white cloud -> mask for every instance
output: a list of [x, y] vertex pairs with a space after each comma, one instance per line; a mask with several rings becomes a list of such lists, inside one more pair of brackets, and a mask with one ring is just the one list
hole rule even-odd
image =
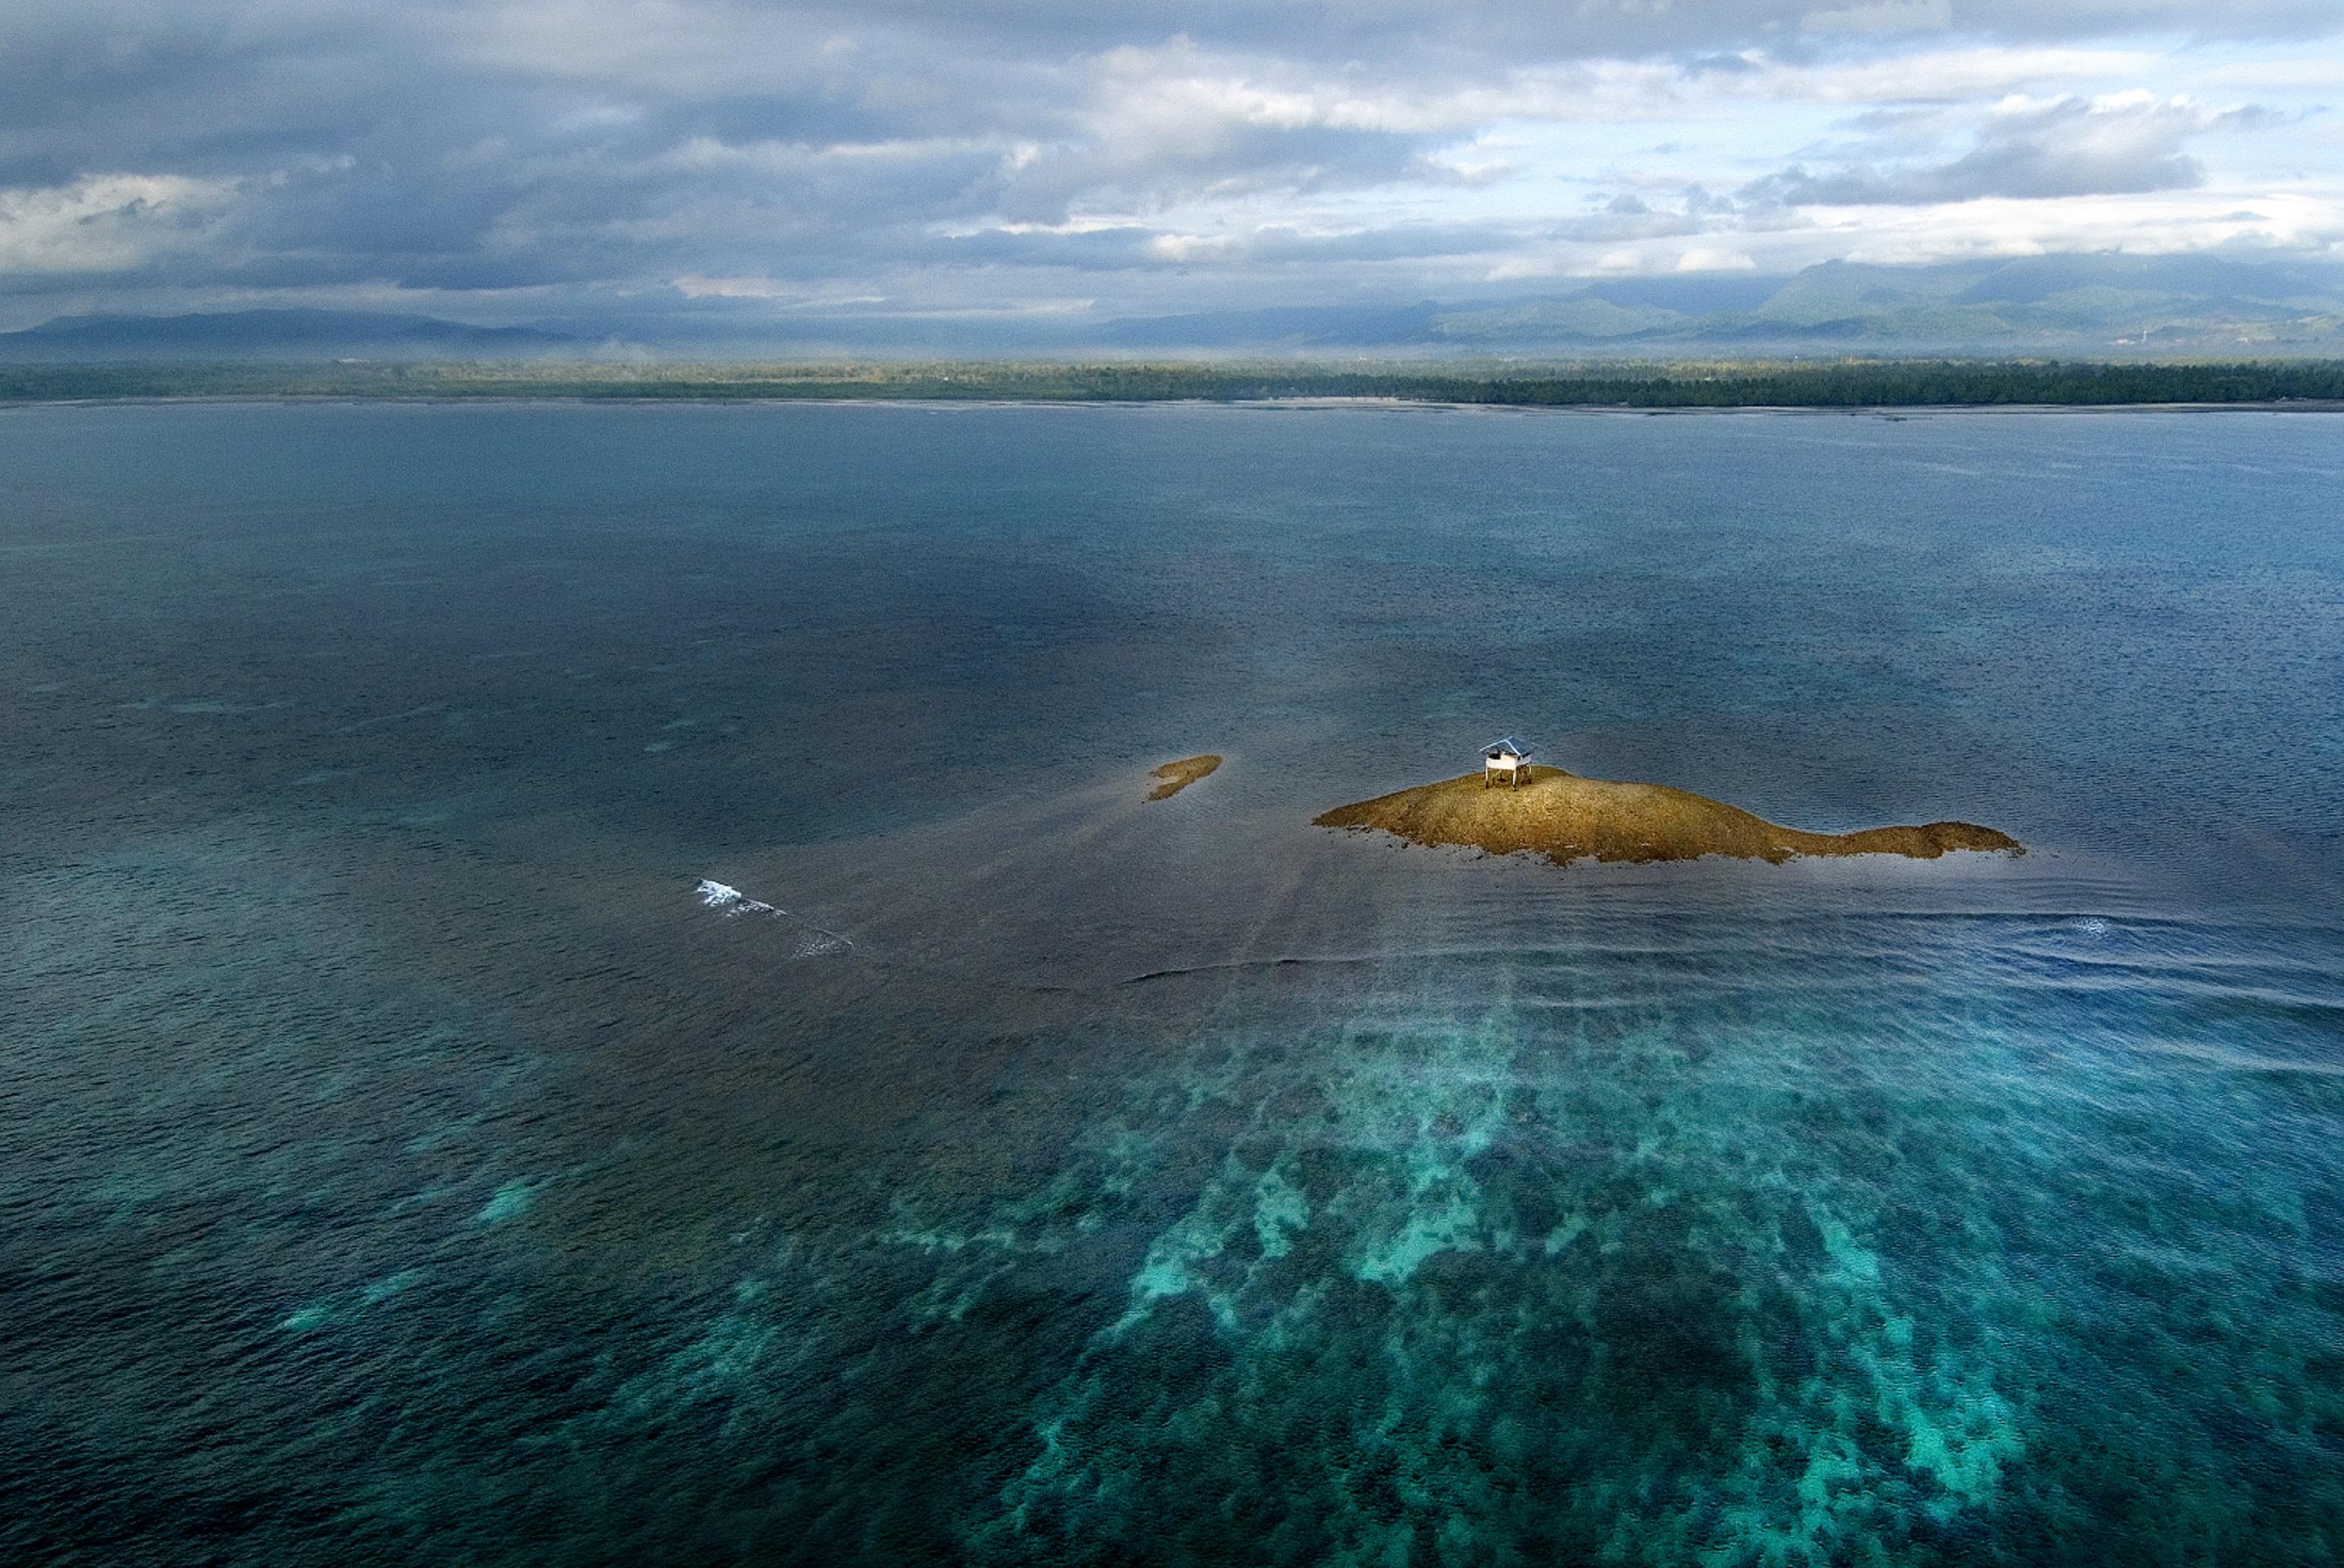
[[240, 181], [172, 175], [119, 173], [88, 177], [64, 186], [0, 190], [0, 272], [66, 275], [130, 271], [204, 245], [234, 203]]
[[683, 274], [672, 280], [675, 291], [688, 298], [723, 298], [767, 300], [799, 308], [839, 308], [885, 303], [886, 295], [842, 291], [810, 291], [802, 286], [765, 277], [709, 277]]
[[1952, 25], [1951, 0], [1873, 0], [1867, 4], [1807, 13], [1802, 19], [1801, 27], [1809, 33], [1878, 35], [1943, 29]]
[[1756, 261], [1745, 251], [1713, 247], [1695, 247], [1685, 249], [1679, 257], [1673, 268], [1677, 273], [1730, 270], [1755, 270]]
[[1980, 119], [1973, 146], [1951, 161], [1880, 167], [1858, 164], [1814, 174], [1799, 165], [1753, 184], [1743, 193], [1752, 199], [1798, 207], [1920, 205], [1967, 202], [1992, 197], [2049, 198], [2187, 188], [2204, 183], [2204, 167], [2185, 149], [2191, 137], [2223, 125], [2251, 123], [2262, 116], [2252, 107], [2218, 113], [2187, 97], [2163, 98], [2137, 89], [2087, 100], [2072, 97], [2041, 100], [2015, 96], [1996, 104]]
[[1226, 236], [1167, 233], [1154, 236], [1144, 246], [1147, 254], [1158, 259], [1177, 264], [1187, 264], [1215, 260], [1233, 254], [1238, 248], [1235, 240]]
[[2077, 251], [2110, 251], [2138, 255], [2163, 255], [2236, 248], [2258, 251], [2308, 253], [2344, 242], [2344, 200], [2277, 197], [2243, 209], [2205, 192], [2143, 197], [2106, 197], [2057, 204], [1991, 199], [1956, 208], [1924, 207], [1877, 215], [1862, 226], [1826, 218], [1823, 227], [1838, 234], [1837, 248], [1850, 260], [1910, 265], [1975, 256], [2012, 256]]
[[1763, 76], [1752, 85], [1753, 93], [1789, 101], [1842, 105], [1972, 103], [2049, 83], [2135, 80], [2157, 66], [2160, 56], [2144, 49], [2022, 48], [2001, 46], [1967, 46], [1914, 50], [1881, 57], [1790, 62], [1766, 57]]

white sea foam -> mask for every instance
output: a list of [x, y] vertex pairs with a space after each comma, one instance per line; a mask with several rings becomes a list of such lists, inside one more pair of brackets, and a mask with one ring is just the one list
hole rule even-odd
[[849, 939], [830, 932], [814, 929], [802, 936], [793, 949], [793, 956], [800, 957], [822, 956], [850, 951], [854, 946]]
[[792, 956], [799, 957], [826, 956], [853, 950], [854, 941], [841, 934], [819, 926], [773, 905], [746, 896], [738, 888], [710, 879], [701, 879], [694, 889], [704, 907], [721, 910], [728, 917], [754, 915], [788, 922], [798, 930], [798, 938]]
[[696, 890], [705, 906], [724, 909], [728, 915], [758, 914], [786, 916], [787, 912], [779, 910], [769, 904], [747, 897], [736, 888], [704, 878], [698, 885]]

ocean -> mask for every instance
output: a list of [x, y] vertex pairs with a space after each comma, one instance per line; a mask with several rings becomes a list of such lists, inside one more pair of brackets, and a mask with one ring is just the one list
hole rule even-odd
[[[2274, 412], [1632, 415], [1371, 408], [220, 404], [0, 412], [0, 1556], [84, 1563], [2332, 1563], [2344, 1549], [2344, 418]], [[1311, 827], [1325, 808], [1468, 770], [1507, 732], [1573, 772], [1680, 784], [1809, 830], [1958, 817], [2013, 833], [2024, 856], [1565, 866]], [[1207, 751], [1220, 771], [1151, 804], [1149, 767]]]

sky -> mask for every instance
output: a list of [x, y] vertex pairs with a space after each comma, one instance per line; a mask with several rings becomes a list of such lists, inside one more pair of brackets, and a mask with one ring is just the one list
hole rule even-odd
[[1089, 319], [1563, 290], [1578, 278], [1782, 272], [1834, 258], [1889, 264], [2074, 251], [2222, 252], [2262, 260], [2344, 259], [2344, 0], [1329, 0], [1317, 4], [1237, 0], [866, 0], [854, 5], [698, 0], [18, 0], [0, 9], [0, 329], [72, 313], [309, 306], [410, 310], [488, 323], [676, 316], [755, 322], [856, 314], [945, 320]]

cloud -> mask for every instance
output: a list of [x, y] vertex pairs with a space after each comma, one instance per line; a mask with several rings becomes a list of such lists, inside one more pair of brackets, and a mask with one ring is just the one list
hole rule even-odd
[[0, 277], [80, 278], [142, 270], [204, 246], [215, 234], [237, 197], [237, 182], [167, 175], [110, 174], [44, 188], [0, 190]]
[[[2236, 89], [2299, 113], [2344, 75], [2344, 10], [2329, 0], [1674, 0], [1323, 4], [958, 0], [77, 0], [0, 8], [0, 283], [25, 312], [45, 289], [83, 308], [114, 299], [428, 298], [492, 318], [646, 298], [675, 310], [776, 312], [868, 303], [892, 309], [1013, 310], [1079, 295], [1112, 310], [1288, 302], [1345, 290], [1420, 299], [1498, 278], [1672, 268], [1697, 255], [1783, 268], [1871, 247], [1951, 243], [1958, 224], [1906, 226], [1902, 208], [2205, 195], [2174, 243], [2231, 243], [2219, 213], [2274, 213], [2278, 194], [2322, 203], [2344, 189], [2344, 149], [2245, 114], [2220, 115], [2174, 96], [2187, 75], [2277, 85]], [[2267, 218], [2262, 232], [2327, 245], [2318, 224]], [[2055, 226], [2089, 238], [2088, 214]]]
[[1549, 230], [1549, 238], [1576, 242], [1613, 245], [1624, 241], [1686, 236], [1702, 232], [1708, 223], [1702, 209], [1703, 195], [1696, 190], [1681, 211], [1654, 207], [1632, 192], [1615, 197], [1597, 213], [1560, 222]]
[[2018, 101], [2000, 106], [1985, 122], [1970, 152], [1947, 163], [1885, 169], [1857, 165], [1817, 175], [1797, 166], [1752, 184], [1741, 193], [1745, 202], [1789, 207], [1940, 204], [1998, 197], [2043, 198], [2144, 193], [2194, 188], [2205, 179], [2204, 165], [2183, 149], [2188, 137], [2225, 124], [2251, 124], [2264, 116], [2255, 108], [2216, 114], [2187, 99], [2160, 100], [2138, 94], [2090, 102], [2071, 97], [2043, 103]]
[[672, 280], [675, 290], [687, 298], [754, 299], [777, 302], [794, 308], [834, 309], [885, 303], [884, 295], [809, 291], [805, 288], [766, 277], [739, 277], [721, 278], [684, 275]]
[[1686, 249], [1678, 258], [1674, 268], [1677, 273], [1742, 270], [1755, 270], [1756, 263], [1747, 252], [1711, 247], [1693, 247]]
[[1812, 12], [1802, 17], [1801, 27], [1808, 33], [1887, 34], [1944, 29], [1952, 24], [1951, 0], [1872, 0], [1866, 4]]

